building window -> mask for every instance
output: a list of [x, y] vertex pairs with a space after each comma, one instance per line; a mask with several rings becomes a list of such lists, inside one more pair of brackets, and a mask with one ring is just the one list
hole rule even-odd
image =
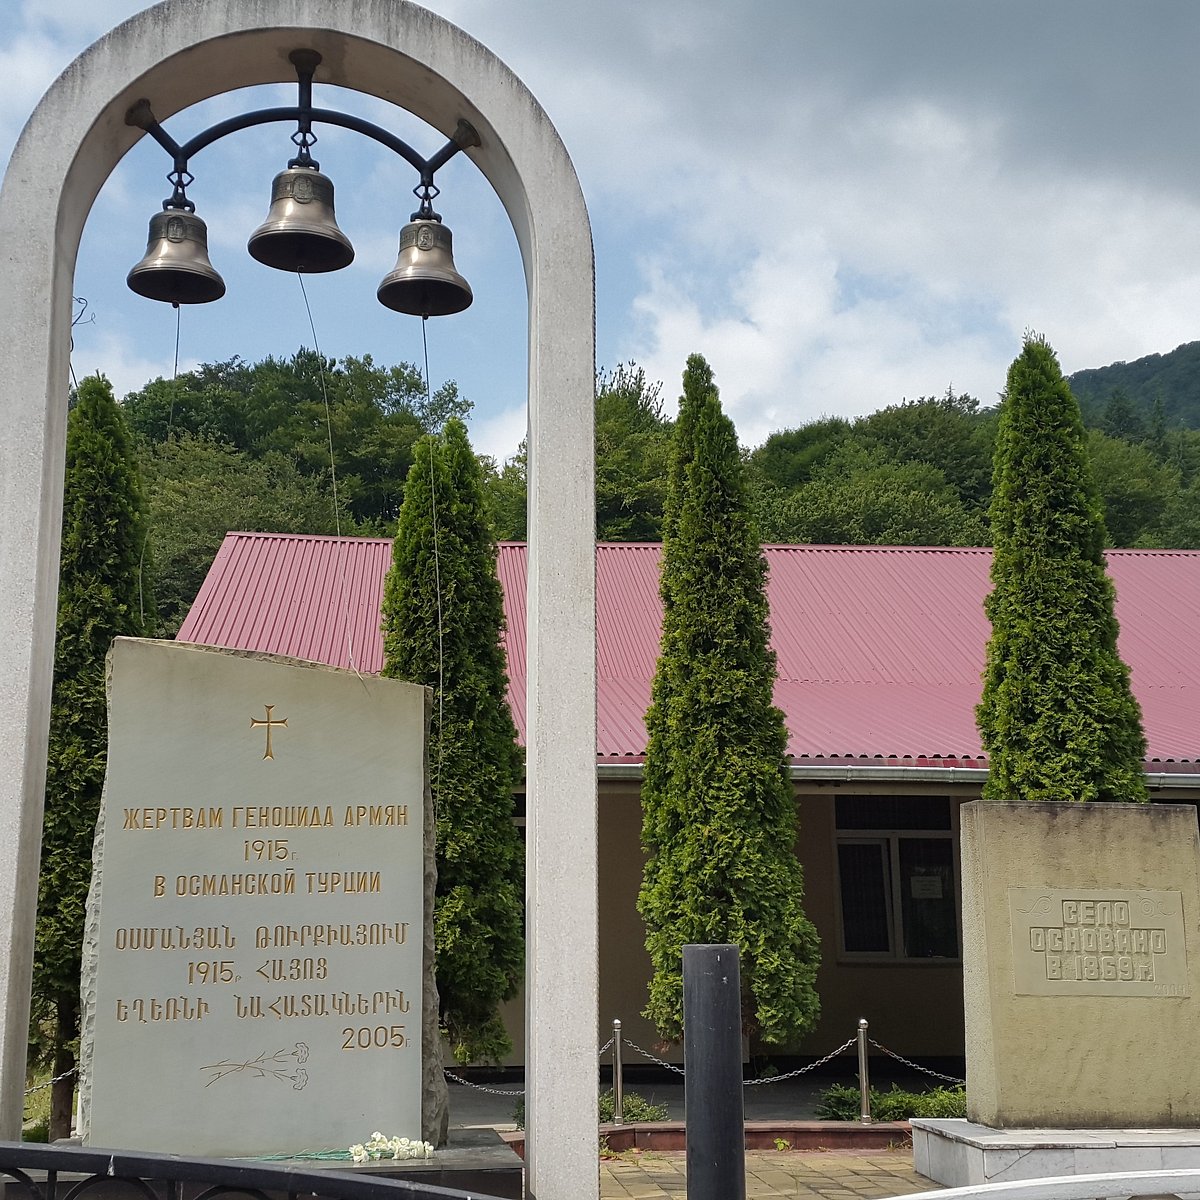
[[845, 957], [919, 961], [960, 959], [956, 843], [950, 801], [931, 797], [843, 797], [836, 798], [836, 853], [841, 922], [841, 949]]

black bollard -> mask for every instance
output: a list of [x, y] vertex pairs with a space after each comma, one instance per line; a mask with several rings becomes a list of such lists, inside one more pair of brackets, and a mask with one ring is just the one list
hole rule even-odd
[[744, 1200], [746, 1194], [739, 951], [735, 945], [684, 945], [683, 950], [683, 985], [686, 1147], [686, 1181], [689, 1200]]

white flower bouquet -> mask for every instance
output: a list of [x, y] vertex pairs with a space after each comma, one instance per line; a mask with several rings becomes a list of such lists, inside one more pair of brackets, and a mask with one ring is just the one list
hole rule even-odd
[[386, 1138], [381, 1132], [375, 1131], [367, 1142], [349, 1146], [349, 1152], [355, 1164], [360, 1164], [372, 1160], [390, 1159], [395, 1160], [418, 1159], [428, 1159], [434, 1156], [435, 1148], [431, 1142], [399, 1137]]

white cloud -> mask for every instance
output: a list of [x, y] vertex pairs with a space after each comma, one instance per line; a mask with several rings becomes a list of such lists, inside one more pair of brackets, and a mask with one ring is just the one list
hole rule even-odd
[[517, 451], [527, 432], [527, 418], [525, 406], [519, 406], [486, 416], [472, 415], [469, 421], [470, 433], [473, 448], [477, 453], [490, 456], [499, 464], [512, 457]]
[[[1200, 37], [1200, 8], [1167, 0], [1070, 0], [969, 6], [958, 0], [759, 0], [739, 7], [724, 0], [530, 0], [518, 6], [486, 0], [424, 0], [504, 58], [543, 104], [573, 155], [593, 217], [601, 282], [600, 362], [635, 359], [674, 396], [687, 353], [709, 356], [744, 442], [829, 411], [852, 414], [953, 385], [990, 402], [1027, 326], [1046, 333], [1068, 371], [1161, 350], [1200, 336], [1200, 160], [1187, 153], [1200, 87], [1188, 55]], [[524, 432], [523, 288], [505, 219], [489, 190], [458, 160], [446, 172], [445, 216], [456, 233], [456, 259], [476, 290], [476, 309], [438, 329], [434, 373], [456, 378], [480, 408], [474, 426], [486, 452], [511, 454]], [[338, 187], [338, 220], [359, 249], [354, 300], [329, 287], [317, 317], [323, 343], [384, 362], [415, 355], [409, 331], [365, 316], [374, 280], [394, 262], [396, 236], [411, 207], [407, 183], [373, 151], [354, 153], [351, 135], [329, 129], [319, 148]], [[0, 151], [43, 90], [82, 45], [137, 7], [140, 0], [24, 0], [1, 54]], [[264, 216], [270, 177], [287, 159], [281, 129], [240, 135], [198, 161], [194, 199], [209, 224], [214, 261], [230, 283], [230, 295], [257, 296], [266, 286], [241, 273], [245, 236]], [[203, 357], [256, 356], [302, 340], [301, 315], [264, 301], [243, 311], [219, 346], [197, 347]], [[107, 186], [93, 214], [96, 247], [117, 218], [140, 227], [161, 200], [166, 163], [132, 169]], [[176, 119], [187, 131], [245, 106], [245, 96], [222, 97]], [[114, 321], [122, 309], [103, 288], [124, 286], [107, 268], [89, 276], [90, 298]], [[379, 102], [331, 92], [332, 102], [390, 125], [396, 112]], [[421, 126], [401, 120], [400, 134], [424, 149]]]
[[[165, 359], [142, 355], [124, 336], [106, 332], [99, 332], [87, 326], [76, 329], [75, 347], [72, 353], [72, 367], [76, 378], [80, 380], [89, 375], [102, 374], [111, 382], [115, 396], [119, 399], [144, 387], [147, 382], [160, 377], [171, 378], [174, 372], [173, 357]], [[178, 370], [182, 373], [195, 369], [200, 363], [195, 359], [180, 360]]]

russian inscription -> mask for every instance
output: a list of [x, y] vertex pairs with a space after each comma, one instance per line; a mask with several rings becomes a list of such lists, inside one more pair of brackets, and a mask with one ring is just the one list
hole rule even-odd
[[1184, 936], [1183, 896], [1179, 892], [1155, 890], [1010, 888], [1008, 894], [1012, 939], [1015, 994], [1065, 996], [1184, 997], [1190, 995]]

